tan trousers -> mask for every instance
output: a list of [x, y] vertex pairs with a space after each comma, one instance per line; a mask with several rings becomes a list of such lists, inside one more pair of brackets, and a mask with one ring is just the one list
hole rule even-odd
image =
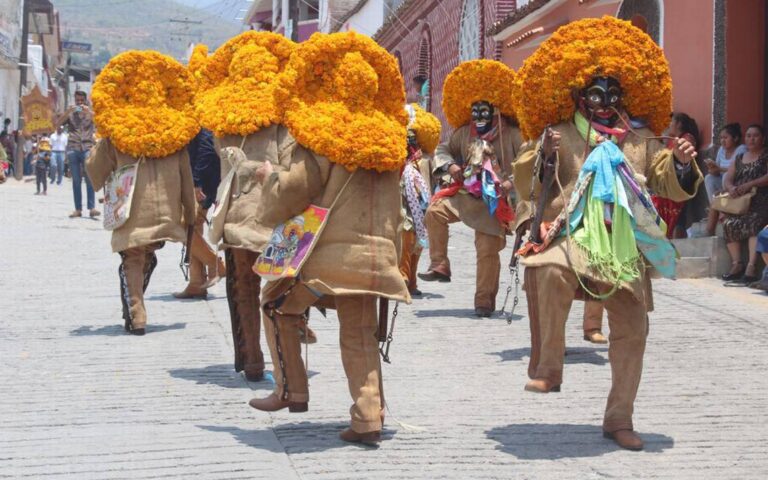
[[418, 245], [416, 232], [413, 230], [402, 232], [401, 241], [401, 245], [400, 272], [407, 285], [409, 291], [417, 290], [417, 272], [418, 264], [422, 250], [421, 246]]
[[[334, 297], [340, 324], [340, 342], [342, 362], [348, 381], [348, 387], [353, 403], [350, 409], [351, 427], [355, 432], [362, 433], [382, 430], [380, 413], [383, 404], [380, 383], [381, 379], [377, 334], [377, 298], [368, 295]], [[307, 374], [301, 355], [299, 330], [306, 326], [306, 310], [320, 299], [300, 283], [291, 288], [277, 309], [270, 309], [270, 303], [286, 292], [287, 282], [270, 282], [264, 288], [264, 322], [265, 332], [273, 363], [276, 395], [281, 399], [297, 402], [307, 402], [309, 398]]]
[[603, 302], [590, 297], [589, 299], [585, 300], [583, 323], [583, 329], [585, 336], [589, 332], [597, 330], [602, 332], [602, 320], [604, 309]]
[[[495, 236], [475, 231], [476, 267], [476, 275], [475, 308], [487, 308], [495, 311], [497, 293], [499, 288], [499, 277], [501, 267], [499, 253], [506, 245], [506, 236]], [[449, 234], [448, 225], [462, 220], [451, 210], [446, 201], [439, 201], [429, 206], [425, 215], [425, 222], [429, 236], [430, 270], [449, 276], [451, 275], [450, 262], [447, 255]]]
[[253, 272], [252, 266], [260, 254], [243, 249], [229, 248], [224, 252], [227, 266], [226, 283], [226, 290], [230, 313], [234, 347], [235, 365], [235, 370], [239, 372], [244, 370], [248, 377], [258, 377], [263, 374], [265, 366], [264, 357], [260, 344], [261, 319], [260, 314], [260, 302], [261, 278]]
[[192, 238], [192, 243], [190, 251], [189, 282], [188, 288], [196, 290], [203, 290], [202, 286], [206, 283], [208, 276], [205, 269], [216, 271], [218, 258], [216, 253], [203, 237], [207, 214], [207, 210], [201, 208], [198, 204], [196, 218]]
[[144, 302], [144, 292], [145, 292], [157, 263], [155, 251], [163, 247], [164, 242], [157, 242], [149, 245], [132, 248], [119, 252], [121, 259], [121, 263], [118, 269], [120, 284], [121, 301], [123, 309], [123, 318], [127, 329], [132, 328], [146, 328], [147, 318]]
[[[532, 347], [528, 373], [531, 379], [545, 379], [554, 385], [561, 385], [563, 378], [563, 366], [565, 350], [565, 325], [572, 302], [579, 288], [578, 279], [572, 271], [554, 266], [525, 269], [525, 289], [527, 294], [531, 332]], [[609, 359], [612, 372], [612, 383], [604, 418], [603, 429], [608, 432], [633, 428], [632, 421], [633, 408], [641, 376], [648, 326], [646, 306], [625, 289], [620, 290], [603, 302], [608, 314], [610, 333]]]

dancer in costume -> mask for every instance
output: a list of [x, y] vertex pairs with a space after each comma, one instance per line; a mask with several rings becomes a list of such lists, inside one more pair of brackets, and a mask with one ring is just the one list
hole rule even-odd
[[[124, 189], [134, 189], [127, 222], [112, 231], [112, 250], [120, 254], [119, 279], [125, 329], [135, 335], [144, 335], [147, 319], [143, 296], [157, 262], [155, 251], [163, 246], [165, 241], [187, 242], [186, 227], [194, 225], [196, 208], [192, 175], [186, 146], [201, 129], [193, 113], [194, 82], [186, 69], [172, 58], [152, 51], [129, 51], [113, 58], [98, 77], [93, 88], [95, 123], [102, 138], [86, 161], [87, 173], [97, 191], [103, 187], [113, 172], [127, 166], [137, 165], [133, 182], [128, 182]], [[125, 198], [129, 198], [128, 192], [121, 192]]]
[[416, 104], [410, 104], [405, 107], [409, 117], [408, 130], [408, 155], [401, 179], [402, 209], [400, 271], [412, 296], [421, 296], [422, 292], [418, 289], [416, 272], [422, 250], [428, 246], [427, 231], [424, 221], [424, 216], [431, 197], [432, 188], [431, 184], [432, 156], [439, 142], [442, 127], [440, 121], [433, 115], [424, 110]]
[[[671, 76], [662, 50], [643, 32], [627, 22], [610, 17], [577, 21], [560, 28], [529, 58], [518, 72], [519, 101], [515, 108], [526, 138], [542, 138], [533, 150], [523, 153], [515, 163], [515, 181], [518, 195], [535, 203], [543, 198], [539, 242], [526, 244], [519, 252], [524, 256], [525, 282], [531, 326], [532, 346], [526, 391], [544, 393], [560, 390], [565, 349], [564, 326], [574, 297], [594, 294], [603, 299], [610, 326], [609, 356], [613, 381], [603, 421], [603, 433], [623, 448], [642, 450], [643, 442], [633, 430], [632, 413], [640, 379], [648, 325], [648, 313], [653, 308], [649, 270], [654, 269], [669, 279], [675, 275], [675, 250], [665, 237], [666, 227], [651, 202], [648, 188], [658, 196], [681, 202], [694, 196], [702, 178], [695, 161], [695, 148], [686, 139], [675, 139], [673, 150], [652, 137], [665, 129], [671, 110]], [[554, 178], [552, 185], [544, 189], [540, 180]]]
[[474, 230], [477, 264], [476, 289], [474, 303], [476, 316], [489, 317], [494, 312], [499, 285], [500, 265], [499, 253], [506, 245], [506, 235], [511, 231], [514, 214], [509, 197], [513, 190], [512, 164], [521, 147], [522, 138], [514, 119], [513, 96], [514, 71], [500, 62], [489, 60], [474, 60], [460, 64], [449, 75], [444, 84], [442, 105], [451, 126], [455, 128], [448, 143], [438, 146], [435, 158], [435, 174], [449, 173], [453, 178], [453, 184], [437, 193], [427, 211], [425, 218], [429, 240], [430, 265], [427, 272], [419, 275], [422, 280], [448, 282], [452, 275], [448, 254], [448, 224], [461, 221]]
[[383, 398], [377, 336], [377, 298], [382, 297], [402, 302], [411, 300], [399, 271], [396, 246], [400, 207], [400, 170], [404, 167], [407, 117], [403, 81], [394, 58], [368, 37], [352, 32], [327, 35], [317, 33], [298, 47], [281, 77], [276, 94], [277, 101], [285, 107], [285, 124], [299, 144], [286, 171], [272, 173], [271, 164], [266, 164], [258, 173], [265, 181], [259, 218], [266, 225], [277, 226], [300, 214], [312, 204], [329, 210], [326, 223], [297, 278], [268, 282], [263, 293], [265, 331], [274, 365], [275, 391], [265, 399], [252, 399], [250, 405], [258, 410], [273, 411], [287, 408], [294, 412], [307, 410], [309, 397], [307, 375], [300, 353], [299, 332], [305, 323], [307, 310], [311, 305], [323, 304], [335, 307], [339, 318], [341, 355], [352, 400], [350, 428], [341, 433], [342, 440], [377, 445], [381, 439]]
[[286, 65], [296, 45], [281, 35], [269, 32], [247, 31], [231, 39], [208, 56], [206, 46], [199, 46], [192, 55], [189, 67], [199, 84], [195, 105], [201, 124], [214, 133], [217, 147], [225, 149], [221, 152], [221, 178], [224, 183], [230, 182], [228, 198], [217, 198], [222, 204], [220, 214], [225, 216], [221, 237], [210, 239], [225, 250], [227, 299], [229, 304], [235, 353], [235, 371], [243, 371], [248, 380], [257, 381], [263, 379], [265, 364], [260, 342], [261, 323], [260, 316], [261, 278], [253, 272], [252, 266], [271, 237], [271, 229], [258, 222], [257, 215], [262, 208], [260, 187], [253, 175], [262, 161], [279, 165], [281, 158], [288, 158], [295, 143], [286, 129], [278, 124], [282, 112], [273, 95], [276, 78]]

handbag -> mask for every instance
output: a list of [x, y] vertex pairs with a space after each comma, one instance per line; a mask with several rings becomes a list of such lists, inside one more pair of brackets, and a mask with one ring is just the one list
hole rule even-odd
[[742, 215], [748, 212], [751, 201], [751, 199], [757, 192], [756, 188], [752, 188], [748, 193], [735, 198], [731, 197], [729, 193], [725, 192], [715, 195], [712, 202], [711, 207], [712, 208], [723, 213], [735, 215]]
[[253, 272], [269, 281], [296, 278], [304, 264], [314, 249], [332, 211], [354, 175], [352, 173], [328, 209], [312, 204], [300, 214], [274, 228], [269, 242], [262, 253], [257, 259], [253, 267]]
[[130, 217], [132, 202], [139, 165], [143, 162], [144, 157], [142, 157], [136, 162], [119, 168], [111, 173], [104, 186], [104, 208], [103, 223], [104, 229], [112, 231], [117, 229], [124, 225]]

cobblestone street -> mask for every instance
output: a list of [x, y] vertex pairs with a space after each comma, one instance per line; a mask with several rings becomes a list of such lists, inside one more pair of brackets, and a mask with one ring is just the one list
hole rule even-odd
[[[581, 327], [582, 304], [576, 302], [568, 325], [568, 346], [562, 394], [537, 395], [523, 392], [530, 346], [524, 293], [511, 326], [501, 316], [481, 320], [473, 317], [474, 249], [472, 232], [459, 224], [450, 229], [454, 282], [419, 285], [426, 297], [399, 308], [391, 364], [383, 367], [389, 409], [382, 446], [375, 451], [345, 444], [337, 435], [347, 425], [350, 400], [338, 349], [338, 323], [333, 311], [325, 318], [313, 311], [311, 323], [320, 341], [309, 348], [310, 412], [265, 414], [247, 407], [248, 399], [270, 393], [271, 381], [249, 383], [232, 369], [232, 341], [224, 283], [218, 283], [207, 301], [177, 301], [170, 294], [183, 288], [179, 244], [166, 244], [147, 292], [148, 333], [136, 338], [123, 332], [117, 273], [119, 256], [110, 252], [109, 235], [98, 220], [66, 218], [72, 207], [71, 181], [49, 187], [49, 196], [33, 196], [34, 184], [10, 181], [0, 187], [0, 246], [0, 478], [143, 479], [175, 478], [216, 479], [399, 479], [422, 478], [475, 479], [591, 479], [595, 478], [768, 479], [768, 296], [745, 288], [724, 288], [717, 280], [655, 281], [655, 304], [634, 422], [647, 447], [642, 453], [621, 450], [601, 435], [601, 421], [611, 379], [606, 347], [583, 342]], [[499, 304], [510, 278], [503, 272]], [[512, 250], [509, 244], [501, 260], [506, 263]]]

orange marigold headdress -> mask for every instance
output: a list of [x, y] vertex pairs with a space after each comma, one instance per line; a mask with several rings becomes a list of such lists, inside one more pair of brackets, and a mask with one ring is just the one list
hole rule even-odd
[[571, 93], [586, 87], [594, 76], [611, 76], [620, 81], [624, 93], [623, 104], [630, 115], [645, 119], [653, 131], [660, 134], [668, 124], [672, 105], [670, 70], [662, 49], [645, 33], [628, 22], [608, 16], [598, 19], [583, 19], [561, 27], [528, 58], [518, 72], [516, 86], [520, 93], [516, 99], [516, 110], [523, 134], [528, 139], [538, 137], [547, 125], [570, 120], [575, 112], [575, 104]]
[[494, 105], [501, 114], [514, 119], [515, 115], [513, 96], [513, 86], [515, 79], [515, 72], [503, 63], [493, 60], [481, 59], [463, 62], [453, 69], [444, 82], [443, 90], [442, 107], [449, 123], [453, 128], [458, 128], [469, 123], [471, 119], [471, 110], [472, 104], [481, 101], [486, 101]]
[[274, 89], [277, 78], [287, 64], [296, 44], [283, 36], [272, 32], [247, 31], [231, 39], [206, 58], [207, 48], [202, 46], [195, 49], [189, 63], [189, 68], [197, 81], [198, 91], [195, 101], [195, 108], [201, 124], [213, 132], [216, 136], [233, 135], [245, 136], [280, 121], [282, 112], [274, 99]]
[[442, 128], [442, 124], [437, 117], [423, 109], [418, 104], [414, 103], [406, 106], [406, 111], [409, 116], [409, 121], [407, 128], [415, 132], [418, 143], [421, 148], [425, 153], [430, 154], [434, 153], [439, 143]]
[[394, 57], [368, 37], [354, 32], [329, 34], [316, 33], [307, 41], [299, 45], [279, 81], [275, 94], [278, 103], [284, 106], [284, 123], [299, 143], [352, 171], [360, 168], [390, 171], [401, 169], [407, 155], [405, 147], [407, 115], [404, 110], [405, 98], [403, 81]]
[[185, 67], [172, 58], [154, 51], [128, 51], [113, 58], [102, 71], [95, 81], [92, 96], [95, 114], [94, 120], [100, 136], [110, 139], [118, 151], [135, 157], [160, 158], [170, 155], [182, 149], [195, 137], [200, 128], [194, 114], [193, 100], [195, 88], [193, 79]]

